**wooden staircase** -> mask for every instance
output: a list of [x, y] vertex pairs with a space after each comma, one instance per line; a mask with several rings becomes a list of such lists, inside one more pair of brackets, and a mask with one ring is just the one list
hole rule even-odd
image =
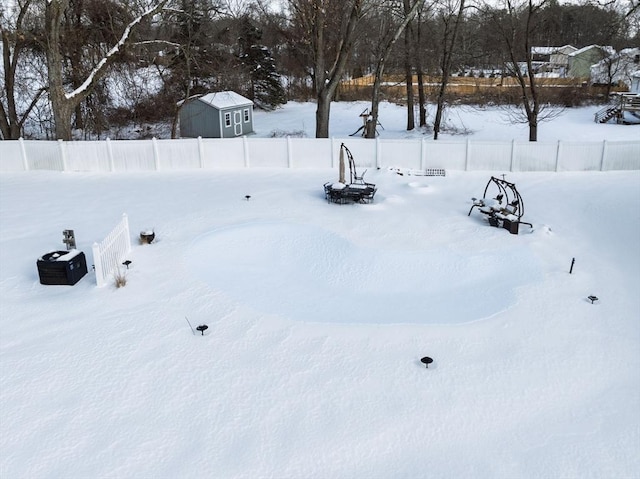
[[595, 115], [595, 122], [600, 123], [606, 123], [614, 117], [618, 117], [622, 114], [622, 110], [617, 106], [608, 106], [598, 111]]
[[616, 123], [622, 124], [627, 123], [624, 119], [625, 111], [636, 117], [640, 116], [640, 94], [636, 93], [619, 93], [615, 95], [615, 104], [609, 104], [594, 114], [594, 121], [598, 123], [605, 123], [614, 118], [616, 119]]

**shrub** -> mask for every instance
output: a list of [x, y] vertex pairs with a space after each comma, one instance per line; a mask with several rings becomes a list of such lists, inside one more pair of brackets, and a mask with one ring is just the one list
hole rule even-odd
[[127, 282], [126, 274], [124, 270], [117, 268], [115, 273], [114, 274], [114, 281], [116, 288], [120, 288], [125, 286]]

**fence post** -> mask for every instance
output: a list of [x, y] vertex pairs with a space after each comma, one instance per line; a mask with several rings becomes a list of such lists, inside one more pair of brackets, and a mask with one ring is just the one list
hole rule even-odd
[[21, 151], [21, 155], [24, 169], [25, 171], [29, 171], [28, 159], [27, 158], [26, 148], [24, 143], [24, 139], [20, 136], [19, 141]]
[[197, 139], [198, 143], [199, 163], [200, 168], [203, 169], [204, 167], [204, 146], [203, 141], [201, 136], [198, 136]]
[[113, 154], [110, 138], [106, 137], [106, 146], [109, 164], [109, 171], [113, 172], [115, 169]]
[[246, 136], [242, 136], [243, 146], [243, 150], [244, 164], [246, 168], [250, 168], [250, 161], [249, 150], [248, 141]]
[[153, 136], [152, 140], [152, 144], [154, 161], [155, 170], [158, 171], [160, 170], [159, 157], [159, 152], [157, 142], [157, 138]]
[[514, 170], [515, 158], [515, 154], [516, 146], [515, 139], [512, 139], [511, 144], [511, 150], [510, 167], [510, 171], [513, 172]]
[[288, 168], [292, 168], [293, 166], [292, 145], [291, 138], [288, 134], [286, 138], [287, 146], [287, 160]]
[[559, 171], [559, 167], [561, 155], [561, 148], [562, 144], [561, 140], [558, 140], [556, 152], [555, 172], [557, 172]]
[[125, 231], [126, 231], [127, 245], [127, 249], [126, 253], [130, 253], [131, 249], [130, 230], [129, 227], [128, 215], [125, 213], [123, 213], [122, 218], [123, 223]]
[[604, 168], [607, 155], [607, 140], [603, 140], [602, 152], [601, 159], [600, 171], [604, 171]]
[[466, 141], [465, 160], [465, 171], [469, 171], [470, 155], [470, 141], [467, 137]]
[[94, 261], [94, 269], [96, 277], [96, 282], [98, 287], [104, 286], [104, 275], [102, 261], [101, 263], [100, 247], [98, 243], [94, 242], [92, 246], [93, 257]]
[[67, 171], [67, 166], [66, 149], [64, 143], [62, 139], [59, 139], [58, 142], [63, 171]]

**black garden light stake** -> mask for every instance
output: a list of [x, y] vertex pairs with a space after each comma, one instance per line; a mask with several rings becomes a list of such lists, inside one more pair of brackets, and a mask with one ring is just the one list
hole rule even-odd
[[204, 324], [196, 327], [196, 330], [200, 331], [203, 337], [205, 329], [208, 329], [208, 326], [205, 324]]
[[591, 302], [591, 304], [595, 304], [593, 303], [599, 299], [599, 298], [594, 295], [589, 295], [587, 299], [589, 299]]
[[249, 195], [245, 195], [245, 196], [246, 201], [250, 201], [248, 200], [252, 197]]
[[129, 266], [132, 262], [129, 260], [125, 260], [122, 264], [126, 266], [126, 269], [129, 269]]
[[421, 357], [421, 362], [425, 364], [426, 366], [427, 369], [428, 367], [428, 365], [433, 362], [433, 359], [429, 357], [423, 357], [422, 359]]

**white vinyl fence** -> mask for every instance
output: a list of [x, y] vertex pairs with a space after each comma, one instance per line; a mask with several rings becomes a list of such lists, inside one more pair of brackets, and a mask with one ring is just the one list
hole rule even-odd
[[118, 273], [122, 263], [126, 256], [131, 250], [131, 244], [129, 227], [127, 214], [123, 214], [123, 217], [116, 227], [110, 232], [104, 240], [99, 243], [94, 243], [92, 247], [97, 286], [100, 287], [106, 285], [109, 279], [113, 279], [113, 275]]
[[353, 154], [356, 166], [368, 168], [397, 167], [415, 169], [438, 169], [468, 171], [480, 170], [495, 171], [585, 171], [640, 170], [640, 141], [552, 142], [484, 141], [436, 141], [424, 139], [383, 139], [369, 140], [360, 138], [332, 139], [298, 138], [260, 138], [242, 137], [228, 139], [116, 140], [64, 142], [60, 141], [18, 140], [0, 141], [0, 171], [18, 171], [41, 170], [109, 172], [212, 169], [217, 168], [259, 168], [263, 167], [302, 168], [336, 168], [339, 156], [340, 144], [344, 142]]

